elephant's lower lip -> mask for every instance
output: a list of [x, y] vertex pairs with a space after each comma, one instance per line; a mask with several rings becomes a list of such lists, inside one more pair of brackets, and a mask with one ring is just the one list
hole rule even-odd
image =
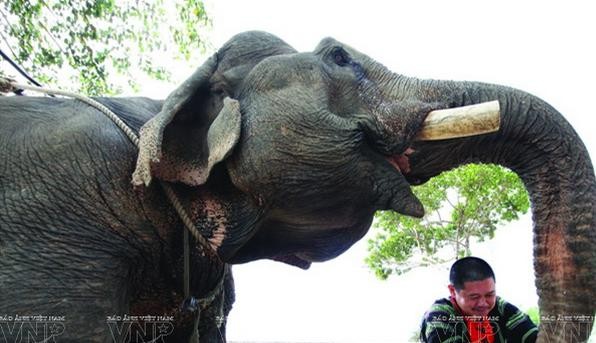
[[401, 154], [396, 155], [388, 157], [387, 159], [392, 166], [402, 174], [406, 174], [410, 172], [411, 170], [409, 162], [409, 157], [414, 151], [413, 149], [409, 147]]
[[289, 254], [291, 255], [274, 256], [276, 257], [271, 258], [276, 261], [285, 263], [305, 270], [309, 268], [311, 264], [311, 262], [307, 260], [306, 260], [299, 256], [294, 254]]

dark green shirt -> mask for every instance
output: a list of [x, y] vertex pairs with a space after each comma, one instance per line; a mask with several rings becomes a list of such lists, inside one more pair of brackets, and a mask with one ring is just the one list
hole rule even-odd
[[[466, 324], [463, 319], [461, 314], [457, 312], [449, 299], [438, 299], [432, 306], [425, 315], [422, 324], [420, 337], [422, 342], [433, 343], [466, 343], [470, 342], [470, 338]], [[488, 315], [493, 331], [494, 339], [494, 343], [532, 343], [536, 341], [538, 330], [536, 326], [525, 313], [521, 312], [518, 308], [497, 296], [497, 298], [495, 306]]]

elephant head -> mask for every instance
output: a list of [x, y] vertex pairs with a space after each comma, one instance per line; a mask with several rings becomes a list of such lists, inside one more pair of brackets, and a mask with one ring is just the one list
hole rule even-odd
[[[211, 221], [200, 223], [220, 257], [227, 262], [240, 263], [265, 258], [278, 260], [305, 268], [312, 262], [325, 261], [341, 254], [366, 233], [376, 210], [394, 210], [411, 216], [423, 216], [423, 207], [410, 190], [410, 185], [420, 184], [443, 171], [469, 162], [491, 162], [508, 167], [520, 175], [531, 196], [535, 227], [535, 267], [542, 315], [593, 315], [595, 310], [596, 186], [593, 169], [586, 149], [574, 130], [556, 110], [535, 96], [507, 87], [471, 82], [419, 80], [394, 73], [369, 57], [344, 44], [329, 38], [323, 40], [313, 52], [297, 53], [284, 44], [255, 58], [263, 48], [251, 42], [241, 46], [245, 53], [237, 55], [236, 67], [220, 72], [222, 62], [213, 57], [167, 99], [161, 113], [142, 128], [142, 145], [135, 175], [136, 184], [147, 183], [152, 177], [186, 184], [185, 192], [209, 193], [211, 198], [201, 206]], [[414, 139], [429, 111], [478, 103], [497, 99], [502, 107], [501, 129], [495, 133], [472, 137], [420, 143]], [[563, 342], [565, 333], [561, 330], [554, 334]], [[263, 33], [244, 34], [251, 39]]]

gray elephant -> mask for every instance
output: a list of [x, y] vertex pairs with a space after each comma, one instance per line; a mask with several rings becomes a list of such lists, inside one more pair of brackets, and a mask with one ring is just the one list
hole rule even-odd
[[[234, 300], [233, 278], [224, 261], [198, 246], [190, 251], [190, 292], [198, 299], [215, 292], [214, 299], [202, 307], [199, 323], [195, 323], [196, 314], [180, 310], [184, 300], [183, 225], [157, 184], [134, 191], [130, 182], [138, 151], [121, 130], [97, 110], [78, 101], [54, 98], [0, 97], [0, 254], [0, 342], [13, 342], [28, 336], [41, 340], [52, 337], [60, 341], [85, 342], [146, 342], [157, 338], [170, 342], [186, 342], [197, 325], [201, 342], [225, 342], [225, 320]], [[201, 145], [207, 137], [205, 129], [218, 114], [224, 95], [232, 93], [253, 66], [268, 56], [295, 52], [292, 48], [274, 36], [264, 33], [249, 33], [239, 35], [226, 44], [184, 84], [168, 98], [167, 106], [185, 96], [186, 106], [178, 110], [176, 121], [170, 123], [175, 135], [183, 134], [188, 120], [202, 126], [190, 130], [188, 138]], [[225, 201], [233, 204], [238, 222], [243, 222], [244, 208], [249, 209], [250, 197], [234, 189], [223, 174], [211, 176], [209, 184], [199, 188], [177, 185], [175, 190], [204, 234], [213, 238], [217, 215]], [[135, 131], [162, 109], [164, 102], [141, 98], [99, 98], [101, 103], [116, 113]], [[166, 156], [161, 162], [176, 158], [176, 141], [168, 130], [164, 135]], [[206, 148], [181, 141], [182, 146], [198, 158]], [[41, 325], [25, 316], [39, 316]], [[242, 225], [255, 225], [247, 221]]]
[[[367, 232], [375, 211], [388, 209], [419, 217], [424, 210], [410, 189], [443, 171], [468, 162], [491, 162], [506, 166], [520, 174], [531, 196], [535, 221], [535, 264], [542, 316], [593, 316], [595, 310], [596, 182], [588, 153], [572, 127], [547, 103], [519, 90], [483, 83], [420, 80], [392, 73], [376, 61], [333, 39], [324, 39], [312, 53], [298, 53], [278, 38], [258, 31], [236, 35], [163, 102], [140, 98], [98, 98], [141, 135], [140, 152], [130, 143], [124, 134], [99, 112], [80, 102], [62, 99], [11, 97], [0, 98], [0, 283], [0, 313], [63, 316], [63, 341], [115, 341], [105, 320], [110, 316], [168, 314], [173, 328], [164, 339], [176, 342], [186, 340], [193, 330], [193, 316], [181, 310], [183, 281], [182, 225], [155, 180], [170, 182], [211, 248], [196, 245], [191, 252], [191, 293], [200, 298], [214, 289], [226, 274], [225, 265], [264, 259], [278, 260], [301, 268], [339, 256]], [[456, 139], [424, 142], [414, 140], [429, 110], [450, 108], [497, 99], [502, 104], [501, 129], [496, 133]], [[570, 325], [541, 330], [539, 339], [566, 343], [572, 334], [581, 341], [587, 340], [592, 323], [580, 327]], [[219, 327], [217, 301], [204, 307], [199, 324], [200, 341], [217, 341], [223, 338], [207, 336], [208, 327]], [[8, 342], [19, 332], [10, 327]]]

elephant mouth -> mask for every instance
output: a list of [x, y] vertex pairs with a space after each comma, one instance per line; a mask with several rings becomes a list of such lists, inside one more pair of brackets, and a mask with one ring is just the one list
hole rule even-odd
[[[420, 150], [420, 141], [440, 141], [479, 135], [497, 131], [500, 123], [499, 105], [497, 101], [475, 105], [430, 111], [418, 124], [410, 125], [411, 130], [404, 130], [411, 133], [395, 147], [392, 154], [389, 149], [385, 149], [386, 154], [384, 158], [391, 168], [400, 175], [391, 177], [391, 190], [387, 191], [386, 187], [382, 190], [387, 192], [381, 194], [380, 209], [389, 209], [408, 216], [421, 218], [424, 214], [424, 206], [415, 195], [410, 186], [424, 183], [426, 179], [417, 177], [411, 162], [418, 159], [424, 152]], [[385, 193], [389, 196], [384, 198]]]
[[272, 260], [280, 262], [297, 267], [304, 270], [309, 269], [312, 263], [311, 262], [300, 257], [296, 254], [292, 254], [288, 255], [281, 255], [273, 257]]
[[416, 151], [412, 147], [408, 147], [403, 153], [387, 157], [388, 162], [399, 172], [404, 175], [411, 171], [409, 160], [410, 155]]

